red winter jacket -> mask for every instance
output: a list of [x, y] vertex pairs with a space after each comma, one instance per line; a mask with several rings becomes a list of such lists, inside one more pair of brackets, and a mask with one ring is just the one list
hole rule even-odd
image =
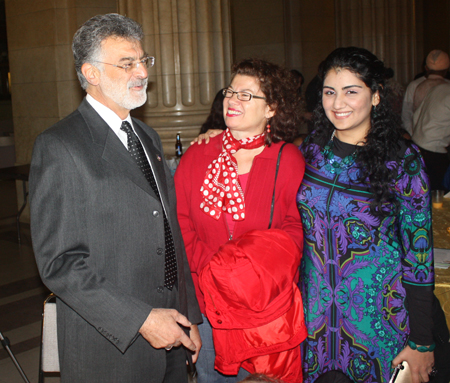
[[301, 256], [298, 247], [287, 233], [278, 229], [254, 230], [244, 234], [241, 238], [228, 242], [220, 248], [200, 274], [200, 286], [205, 298], [207, 316], [213, 328], [213, 335], [216, 354], [215, 368], [227, 375], [236, 375], [241, 366], [252, 373], [256, 372], [271, 375], [291, 383], [302, 382], [300, 349], [299, 345], [305, 338], [307, 334], [303, 316], [303, 307], [300, 293], [294, 280], [300, 263]]

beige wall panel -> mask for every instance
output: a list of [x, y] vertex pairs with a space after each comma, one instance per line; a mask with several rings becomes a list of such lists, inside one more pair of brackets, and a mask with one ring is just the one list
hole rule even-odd
[[[9, 17], [8, 15], [8, 45], [10, 51], [20, 49], [39, 47], [46, 46], [54, 44], [56, 32], [54, 23], [55, 17], [55, 9], [46, 9], [48, 10], [39, 11], [32, 13], [24, 13]], [[23, 11], [27, 11], [25, 8]]]
[[[75, 18], [71, 17], [70, 12], [72, 10], [66, 9], [55, 9], [55, 32], [56, 30], [55, 43], [58, 44], [65, 44], [71, 46], [74, 33], [78, 26], [76, 25]], [[70, 57], [73, 55], [71, 54], [68, 56]]]
[[[230, 40], [228, 22], [229, 0], [119, 0], [119, 11], [122, 15], [126, 12], [131, 16], [136, 13], [137, 4], [145, 4], [144, 16], [140, 15], [145, 35], [145, 50], [156, 57], [156, 66], [149, 71], [148, 101], [144, 106], [131, 113], [156, 129], [161, 136], [165, 150], [173, 156], [176, 132], [181, 132], [184, 146], [197, 134], [200, 126], [205, 120], [209, 112], [212, 101], [218, 89], [225, 86], [224, 79], [228, 79], [230, 63], [222, 60], [229, 60], [231, 47], [229, 45]], [[221, 20], [220, 26], [213, 25], [212, 20]]]
[[[335, 49], [334, 43], [328, 41], [320, 42], [316, 42], [313, 41], [309, 42], [303, 42], [303, 74], [305, 78], [305, 85], [309, 83], [317, 73], [318, 65], [319, 67], [320, 62], [324, 60], [331, 51]], [[307, 88], [304, 86], [303, 91]]]
[[14, 121], [15, 129], [16, 162], [19, 164], [25, 164], [30, 162], [34, 142], [38, 134], [59, 121], [59, 118], [55, 118], [47, 117], [43, 118], [37, 117], [29, 117], [15, 117]]
[[229, 83], [230, 77], [231, 65], [233, 61], [232, 50], [232, 38], [231, 23], [230, 6], [229, 1], [221, 1], [221, 7], [220, 5], [221, 13], [221, 22], [223, 42], [223, 60], [224, 70], [223, 75], [225, 78], [224, 82], [220, 81], [217, 85], [218, 88], [223, 87]]
[[[116, 6], [106, 7], [96, 7], [96, 1], [94, 0], [91, 7], [87, 7], [75, 8], [71, 11], [76, 14], [75, 21], [74, 26], [75, 24], [75, 28], [73, 31], [73, 35], [79, 27], [92, 17], [101, 14], [114, 13], [118, 12]], [[110, 3], [113, 0], [109, 0]]]
[[301, 27], [302, 23], [300, 2], [296, 0], [285, 0], [283, 4], [284, 33], [285, 43], [285, 64], [287, 68], [299, 70], [301, 72], [303, 71], [302, 52], [302, 32]]
[[190, 0], [185, 1], [179, 1], [177, 11], [178, 25], [177, 23], [178, 31], [180, 64], [181, 96], [181, 101], [184, 106], [191, 106], [195, 104], [195, 89], [194, 66], [194, 58], [192, 54], [193, 40], [193, 4]]
[[[14, 84], [12, 96], [14, 101], [13, 106], [14, 117], [51, 117], [59, 118], [56, 88], [56, 82], [50, 82], [42, 83], [38, 83]], [[15, 97], [15, 93], [20, 94], [20, 97]]]
[[[305, 19], [314, 16], [334, 17], [335, 15], [335, 0], [316, 0], [314, 1], [301, 1], [301, 5], [302, 19]], [[319, 27], [324, 25], [318, 25]], [[359, 1], [361, 0], [356, 0]]]
[[374, 1], [370, 0], [356, 1], [336, 0], [337, 46], [345, 46], [354, 45], [368, 49], [384, 61], [386, 65], [395, 71], [395, 79], [403, 85], [407, 85], [414, 69], [417, 43], [416, 38], [415, 27], [415, 0], [386, 0]]
[[[216, 32], [212, 34], [213, 47], [213, 51], [214, 69], [215, 67], [214, 76], [214, 85], [211, 91], [214, 93], [214, 97], [218, 90], [223, 88], [226, 85], [228, 85], [229, 77], [227, 74], [230, 72], [230, 68], [225, 68], [226, 57], [224, 43], [220, 32], [216, 33]], [[210, 105], [213, 101], [213, 99], [209, 101]]]
[[[159, 93], [160, 86], [157, 81], [157, 74], [161, 69], [161, 57], [159, 47], [159, 35], [155, 33], [159, 28], [158, 11], [157, 13], [158, 5], [156, 0], [149, 0], [148, 1], [144, 1], [141, 7], [141, 12], [138, 12], [140, 16], [139, 18], [132, 17], [139, 21], [143, 27], [145, 36], [143, 43], [143, 49], [150, 55], [155, 57], [155, 66], [148, 71], [148, 90], [147, 95], [148, 95], [146, 107], [152, 108], [156, 108], [159, 104], [158, 91]], [[131, 12], [130, 13], [135, 14], [137, 11]]]
[[175, 62], [178, 58], [175, 49], [175, 43], [172, 19], [172, 1], [160, 0], [158, 2], [159, 27], [160, 61], [161, 78], [162, 82], [161, 87], [163, 105], [169, 108], [175, 106], [177, 101], [176, 86], [176, 79], [175, 75], [176, 71], [175, 66]]
[[[225, 68], [224, 63], [225, 65], [225, 49], [223, 35], [223, 23], [222, 18], [223, 14], [220, 6], [220, 2], [216, 1], [213, 1], [211, 6], [212, 10], [212, 26], [213, 30], [212, 37], [212, 58], [214, 62], [214, 85], [212, 89], [215, 98], [215, 93], [221, 88], [222, 88], [226, 81], [225, 76], [225, 72], [230, 68]], [[209, 100], [210, 104], [214, 100]]]
[[[116, 13], [117, 12], [117, 8], [116, 4], [113, 4], [117, 1], [112, 2], [111, 0], [70, 0], [70, 4], [71, 3], [78, 8], [106, 8], [104, 9], [112, 8], [112, 4], [114, 7], [114, 11], [110, 11]], [[56, 3], [61, 0], [55, 0]]]
[[284, 65], [285, 52], [283, 43], [276, 44], [265, 44], [246, 46], [238, 46], [236, 43], [235, 50], [235, 56], [237, 61], [248, 58], [258, 58], [281, 65]]
[[269, 22], [273, 17], [283, 17], [283, 0], [232, 0], [231, 4], [232, 6], [232, 14], [235, 22], [239, 21], [245, 23], [246, 21], [250, 22], [253, 20], [266, 20], [268, 24], [261, 24], [261, 29], [266, 29], [270, 25]]
[[52, 9], [54, 9], [55, 1], [53, 0], [5, 0], [5, 4], [6, 10], [8, 17], [12, 17], [26, 13], [34, 13]]
[[197, 41], [197, 59], [198, 63], [200, 102], [202, 105], [209, 106], [215, 94], [214, 74], [215, 70], [213, 56], [214, 52], [212, 31], [213, 32], [211, 12], [209, 1], [197, 0], [196, 3], [196, 25], [197, 33], [196, 37]]
[[[405, 70], [397, 72], [397, 81], [402, 84], [408, 84], [413, 79], [415, 70], [419, 68], [416, 64], [414, 59], [417, 54], [417, 47], [419, 44], [416, 40], [415, 36], [417, 36], [415, 31], [414, 12], [414, 8], [404, 7], [408, 11], [401, 12], [401, 19], [400, 23], [405, 26], [405, 31], [401, 34], [399, 44], [404, 50], [404, 55], [398, 57], [398, 65]], [[412, 31], [411, 35], [406, 31]], [[409, 59], [411, 56], [412, 60]]]
[[276, 63], [281, 65], [285, 65], [285, 51], [283, 11], [283, 0], [249, 0], [247, 1], [231, 0], [232, 18], [232, 29], [234, 61], [238, 61], [245, 58], [252, 57], [259, 57]]
[[[55, 57], [55, 46], [46, 46], [44, 47], [37, 47], [28, 49], [10, 50], [9, 55], [9, 60], [11, 71], [11, 79], [13, 88], [17, 84], [40, 82], [49, 82], [55, 80], [55, 74], [53, 71], [49, 71], [48, 68], [54, 67]], [[32, 68], [29, 63], [34, 63]]]
[[317, 67], [336, 46], [335, 19], [335, 15], [334, 10], [335, 4], [334, 0], [317, 0], [312, 2], [301, 2], [300, 12], [301, 14], [302, 52], [302, 73], [305, 78], [305, 85], [303, 89], [304, 91], [307, 85], [317, 73]]
[[66, 44], [62, 45], [55, 46], [55, 56], [56, 70], [54, 74], [57, 80], [59, 81], [76, 80], [79, 84], [75, 69], [71, 45]]
[[[13, 99], [14, 119], [18, 121], [16, 136], [26, 136], [28, 130], [42, 131], [52, 124], [37, 124], [33, 127], [27, 127], [23, 119], [31, 122], [50, 117], [52, 123], [68, 114], [77, 107], [83, 95], [78, 84], [74, 70], [71, 49], [71, 40], [76, 29], [88, 19], [97, 14], [119, 12], [133, 18], [143, 25], [145, 34], [144, 47], [147, 52], [156, 57], [156, 66], [149, 70], [149, 96], [147, 104], [134, 113], [157, 128], [168, 148], [172, 149], [176, 131], [183, 131], [183, 141], [189, 141], [197, 132], [199, 127], [205, 120], [216, 92], [228, 80], [231, 54], [229, 20], [229, 0], [61, 0], [57, 1], [7, 0], [8, 35], [10, 40], [11, 63], [20, 62], [29, 63], [11, 69], [12, 79], [16, 78], [15, 91], [17, 102]], [[20, 140], [18, 159], [28, 163], [31, 153], [31, 145], [26, 148], [26, 140]], [[203, 15], [199, 21], [197, 14]], [[31, 134], [33, 142], [36, 134]], [[217, 20], [222, 21], [216, 25]]]
[[160, 34], [160, 42], [161, 46], [160, 50], [161, 54], [161, 78], [162, 82], [161, 86], [162, 98], [163, 105], [168, 108], [175, 106], [177, 101], [177, 92], [175, 70], [175, 61], [173, 48], [174, 40], [174, 36], [171, 34]]
[[212, 45], [213, 38], [211, 33], [197, 33], [197, 42], [199, 75], [199, 83], [200, 103], [207, 106], [210, 105], [215, 94], [215, 70], [213, 56], [214, 51]]
[[76, 109], [80, 105], [80, 100], [84, 97], [85, 93], [81, 88], [78, 79], [73, 79], [75, 80], [59, 81], [56, 83], [56, 87], [58, 108], [58, 115], [59, 119], [61, 119], [68, 115]]
[[[77, 27], [96, 14], [116, 11], [116, 0], [92, 0], [88, 1], [70, 0], [49, 1], [37, 0], [6, 0], [6, 13], [8, 42], [12, 87], [12, 103], [16, 149], [16, 163], [21, 164], [30, 162], [33, 143], [36, 135], [73, 111], [78, 105], [84, 94], [81, 90], [75, 74], [71, 49], [71, 40]], [[83, 7], [76, 7], [79, 3]]]

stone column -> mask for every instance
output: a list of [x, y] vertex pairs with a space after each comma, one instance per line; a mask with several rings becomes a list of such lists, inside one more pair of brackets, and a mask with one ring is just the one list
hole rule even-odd
[[174, 155], [176, 133], [180, 132], [184, 149], [188, 148], [190, 140], [197, 136], [200, 127], [207, 117], [217, 91], [226, 86], [230, 78], [231, 55], [231, 42], [229, 12], [229, 0], [119, 0], [119, 12], [138, 21], [143, 27], [145, 35], [144, 49], [147, 53], [156, 57], [155, 66], [149, 70], [149, 80], [148, 101], [144, 106], [134, 111], [132, 114], [157, 130], [162, 140], [166, 156]]
[[357, 46], [366, 48], [375, 54], [394, 70], [396, 80], [404, 86], [413, 78], [415, 74], [421, 71], [421, 63], [423, 59], [423, 53], [417, 40], [417, 31], [421, 29], [420, 18], [416, 18], [416, 6], [421, 0], [335, 0], [336, 28], [336, 46]]

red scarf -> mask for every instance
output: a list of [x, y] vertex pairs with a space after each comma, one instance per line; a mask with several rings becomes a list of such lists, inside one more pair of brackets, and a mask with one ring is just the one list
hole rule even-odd
[[265, 144], [265, 132], [259, 135], [241, 140], [234, 139], [228, 127], [223, 134], [223, 150], [217, 158], [208, 167], [201, 190], [203, 201], [199, 207], [207, 214], [217, 220], [220, 218], [222, 210], [232, 214], [232, 220], [239, 221], [245, 219], [245, 209], [244, 194], [239, 182], [237, 162], [232, 155], [241, 149], [253, 149], [261, 147]]

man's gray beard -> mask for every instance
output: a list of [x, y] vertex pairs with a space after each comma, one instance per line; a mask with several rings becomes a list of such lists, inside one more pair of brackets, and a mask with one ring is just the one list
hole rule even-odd
[[[148, 82], [148, 79], [142, 79], [130, 80], [127, 84], [127, 88], [126, 92], [122, 92], [115, 82], [111, 80], [108, 76], [102, 73], [102, 77], [103, 87], [105, 95], [112, 99], [115, 103], [124, 108], [128, 110], [132, 110], [141, 106], [145, 103], [147, 99], [147, 95], [146, 91]], [[130, 88], [143, 85], [145, 87], [139, 92], [135, 92], [131, 93]]]
[[[118, 104], [127, 109], [130, 110], [137, 108], [145, 104], [147, 99], [147, 95], [146, 91], [148, 82], [147, 78], [142, 80], [135, 80], [127, 84], [128, 88], [128, 92], [119, 104]], [[133, 92], [135, 97], [132, 97], [130, 89], [135, 86], [140, 86], [142, 85], [145, 87], [139, 92]]]

